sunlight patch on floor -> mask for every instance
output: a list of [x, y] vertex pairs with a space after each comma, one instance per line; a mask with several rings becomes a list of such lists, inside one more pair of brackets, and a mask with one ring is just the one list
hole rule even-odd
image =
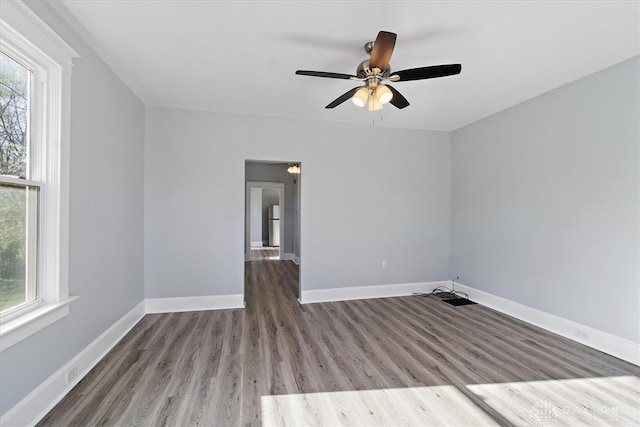
[[[263, 426], [384, 426], [393, 425], [416, 426], [480, 426], [499, 425], [453, 385], [441, 386], [281, 395], [261, 397], [261, 403]], [[467, 389], [507, 420], [516, 426], [565, 426], [640, 425], [640, 379], [635, 376], [588, 378], [468, 385]]]
[[468, 389], [481, 398], [491, 407], [515, 425], [560, 426], [558, 425], [585, 426], [640, 425], [640, 379], [635, 376], [569, 379], [474, 385], [467, 386]]
[[393, 425], [416, 426], [494, 426], [498, 424], [476, 406], [454, 386], [446, 385], [442, 386], [334, 392], [265, 396], [261, 396], [261, 402], [263, 426], [386, 426]]

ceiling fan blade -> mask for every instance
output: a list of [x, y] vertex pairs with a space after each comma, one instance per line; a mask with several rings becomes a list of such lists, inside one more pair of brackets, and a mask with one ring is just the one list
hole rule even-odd
[[389, 77], [389, 80], [394, 81], [406, 81], [427, 79], [459, 74], [461, 71], [461, 64], [446, 64], [448, 65], [429, 66], [403, 70], [395, 72]]
[[355, 93], [362, 86], [358, 86], [348, 91], [333, 101], [324, 108], [328, 108], [326, 109], [334, 108], [352, 97]]
[[391, 86], [387, 84], [386, 86], [389, 88], [393, 95], [392, 99], [389, 102], [393, 105], [399, 109], [402, 109], [410, 105], [407, 99], [394, 88]]
[[340, 73], [326, 72], [317, 71], [303, 70], [298, 70], [294, 73], [297, 75], [302, 75], [329, 78], [341, 79], [345, 79], [362, 80], [356, 76], [347, 74]]
[[395, 33], [380, 31], [375, 41], [371, 52], [369, 64], [370, 69], [378, 68], [381, 72], [387, 69], [395, 44], [397, 36]]

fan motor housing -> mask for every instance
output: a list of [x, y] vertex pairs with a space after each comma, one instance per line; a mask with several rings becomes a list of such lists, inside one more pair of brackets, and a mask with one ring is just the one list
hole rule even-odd
[[[366, 59], [359, 64], [356, 71], [356, 76], [360, 78], [366, 78], [374, 75], [373, 71], [369, 66], [369, 61], [370, 60]], [[385, 70], [378, 74], [379, 78], [384, 78], [390, 75], [391, 70], [389, 64]]]

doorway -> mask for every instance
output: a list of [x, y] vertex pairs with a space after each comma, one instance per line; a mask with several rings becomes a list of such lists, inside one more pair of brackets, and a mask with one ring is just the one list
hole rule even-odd
[[285, 259], [285, 235], [286, 219], [284, 214], [286, 210], [285, 193], [285, 184], [280, 182], [246, 181], [245, 236], [245, 260], [256, 260], [260, 259], [281, 260]]
[[[300, 163], [295, 161], [296, 173], [292, 173], [291, 162], [280, 162], [245, 160], [245, 240], [244, 244], [245, 264], [245, 284], [244, 293], [246, 306], [265, 303], [259, 299], [267, 296], [263, 292], [284, 292], [292, 297], [294, 301], [299, 300], [301, 286], [299, 279], [300, 251], [300, 224], [301, 186]], [[282, 290], [268, 290], [264, 287], [285, 286]], [[280, 280], [274, 280], [274, 274]]]

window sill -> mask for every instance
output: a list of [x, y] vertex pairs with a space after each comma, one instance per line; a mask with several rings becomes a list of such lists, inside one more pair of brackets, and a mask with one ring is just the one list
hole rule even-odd
[[61, 319], [69, 314], [69, 304], [79, 296], [73, 296], [58, 303], [46, 304], [27, 313], [0, 325], [0, 352], [1, 352], [48, 326]]

